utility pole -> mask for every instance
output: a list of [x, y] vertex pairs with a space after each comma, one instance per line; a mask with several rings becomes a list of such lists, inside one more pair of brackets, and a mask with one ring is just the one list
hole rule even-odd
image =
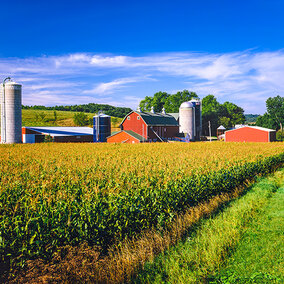
[[208, 122], [209, 126], [209, 131], [210, 141], [211, 143], [211, 122], [210, 121]]

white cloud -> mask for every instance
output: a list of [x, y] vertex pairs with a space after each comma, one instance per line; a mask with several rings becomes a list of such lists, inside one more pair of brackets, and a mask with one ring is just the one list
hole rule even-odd
[[[57, 103], [66, 104], [94, 102], [112, 102], [117, 104], [136, 108], [138, 101], [147, 95], [152, 95], [157, 90], [179, 90], [187, 88], [195, 92], [202, 97], [210, 93], [222, 101], [233, 101], [245, 107], [246, 112], [253, 110], [260, 113], [265, 112], [265, 101], [269, 96], [283, 95], [284, 89], [283, 79], [284, 75], [284, 49], [273, 52], [259, 52], [248, 50], [248, 51], [220, 54], [198, 53], [165, 53], [133, 57], [135, 56], [109, 55], [86, 53], [78, 53], [59, 56], [47, 56], [31, 58], [0, 58], [0, 75], [3, 79], [8, 76], [23, 84], [24, 103], [53, 105]], [[155, 80], [155, 84], [150, 82]]]
[[125, 56], [118, 56], [108, 57], [110, 56], [105, 57], [96, 55], [94, 56], [93, 56], [91, 60], [91, 64], [100, 66], [111, 67], [122, 66], [127, 65], [127, 57]]
[[139, 81], [139, 79], [137, 78], [122, 78], [110, 82], [104, 83], [100, 83], [96, 85], [97, 86], [92, 89], [83, 91], [84, 94], [100, 94], [98, 95], [106, 94], [110, 94], [114, 92], [116, 90], [118, 90], [124, 87], [125, 87], [125, 85]]

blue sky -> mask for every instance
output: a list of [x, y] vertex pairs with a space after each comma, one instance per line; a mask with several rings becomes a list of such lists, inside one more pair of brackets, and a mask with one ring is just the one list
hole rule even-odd
[[263, 1], [231, 1], [227, 0], [173, 1], [128, 1], [124, 0], [102, 1], [41, 1], [1, 1], [1, 13], [0, 22], [2, 29], [2, 35], [0, 41], [0, 79], [10, 75], [17, 81], [23, 84], [23, 103], [31, 105], [37, 104], [52, 105], [96, 102], [135, 108], [141, 99], [158, 91], [165, 91], [171, 93], [185, 89], [196, 92], [201, 98], [209, 94], [215, 95], [220, 102], [231, 101], [243, 107], [246, 113], [263, 113], [265, 109], [265, 101], [269, 96], [283, 95], [284, 61], [284, 1], [277, 0]]

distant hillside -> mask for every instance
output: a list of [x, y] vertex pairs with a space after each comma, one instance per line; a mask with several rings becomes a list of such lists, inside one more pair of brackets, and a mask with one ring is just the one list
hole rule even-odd
[[49, 107], [37, 105], [38, 106], [22, 106], [22, 109], [43, 110], [48, 110], [65, 111], [78, 112], [93, 113], [91, 114], [97, 113], [101, 110], [102, 111], [106, 114], [114, 117], [118, 117], [122, 118], [126, 116], [128, 113], [132, 111], [130, 108], [120, 107], [115, 107], [110, 105], [104, 104], [100, 104], [90, 103], [88, 104], [77, 105], [63, 106], [59, 106]]
[[[25, 126], [76, 126], [73, 120], [73, 115], [78, 112], [69, 111], [63, 111], [45, 110], [27, 109], [23, 109], [22, 112], [22, 125]], [[118, 128], [120, 123], [122, 120], [122, 118], [115, 117], [111, 117], [112, 128]], [[94, 113], [86, 113], [86, 115], [90, 118], [91, 118], [96, 114]]]
[[256, 114], [245, 114], [246, 123], [255, 123], [257, 119], [257, 117], [260, 115]]

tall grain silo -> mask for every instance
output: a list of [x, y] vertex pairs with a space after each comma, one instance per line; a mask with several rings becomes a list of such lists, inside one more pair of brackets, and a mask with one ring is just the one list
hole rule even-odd
[[195, 124], [194, 107], [192, 103], [190, 102], [184, 102], [180, 105], [179, 112], [180, 133], [189, 134], [190, 138], [190, 140], [194, 141], [195, 139]]
[[200, 139], [201, 134], [202, 130], [202, 110], [201, 101], [199, 98], [195, 98], [195, 99], [190, 100], [194, 108], [194, 118], [195, 130], [194, 137], [195, 135], [195, 140], [199, 141]]
[[10, 78], [8, 78], [3, 81], [1, 96], [1, 143], [22, 143], [22, 86], [10, 80]]
[[107, 142], [107, 137], [111, 135], [111, 117], [101, 112], [99, 112], [98, 115], [94, 116], [93, 119], [93, 141], [96, 142]]

